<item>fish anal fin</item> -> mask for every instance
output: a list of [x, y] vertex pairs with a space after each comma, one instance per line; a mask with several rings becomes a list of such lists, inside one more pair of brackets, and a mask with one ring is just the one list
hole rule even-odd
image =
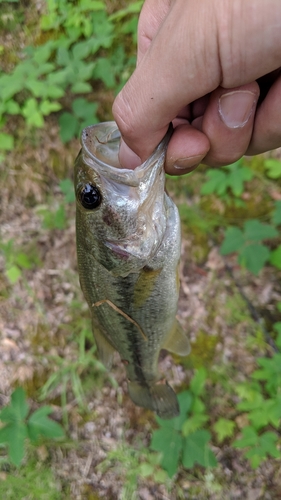
[[183, 329], [177, 319], [175, 322], [170, 334], [162, 347], [164, 349], [180, 356], [187, 356], [191, 350], [189, 341]]
[[156, 383], [150, 386], [148, 385], [143, 385], [137, 382], [128, 382], [128, 389], [130, 397], [136, 405], [142, 407], [155, 411], [160, 418], [169, 419], [178, 416], [179, 412], [179, 406], [176, 394], [170, 386], [166, 383]]
[[112, 365], [113, 355], [115, 350], [113, 347], [107, 340], [97, 327], [93, 323], [93, 332], [97, 347], [98, 355], [100, 361], [104, 364], [106, 368], [110, 369]]

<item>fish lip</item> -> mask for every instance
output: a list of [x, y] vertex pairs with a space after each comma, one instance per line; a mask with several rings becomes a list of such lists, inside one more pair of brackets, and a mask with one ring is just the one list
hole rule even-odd
[[131, 248], [129, 252], [127, 249], [123, 246], [127, 244], [123, 242], [120, 245], [120, 242], [116, 242], [112, 240], [108, 240], [104, 242], [106, 247], [107, 247], [120, 257], [125, 260], [127, 260], [130, 258], [136, 258], [141, 261], [145, 261], [150, 257], [152, 253], [155, 254], [161, 244], [162, 239], [157, 245], [152, 245], [147, 252], [143, 253], [143, 254], [136, 252], [134, 252]]
[[118, 244], [112, 241], [107, 240], [105, 243], [106, 246], [119, 256], [125, 260], [128, 260], [132, 255], [132, 254], [124, 249], [125, 248], [119, 245], [121, 244]]

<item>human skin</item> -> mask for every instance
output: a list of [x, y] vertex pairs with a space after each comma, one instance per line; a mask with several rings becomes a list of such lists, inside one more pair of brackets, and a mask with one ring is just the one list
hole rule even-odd
[[168, 148], [165, 168], [168, 173], [178, 175], [191, 171], [200, 163], [215, 167], [232, 163], [244, 155], [255, 155], [281, 146], [281, 0], [186, 0], [146, 0], [139, 18], [137, 66], [133, 74], [115, 100], [113, 107], [113, 113], [123, 138], [120, 149], [120, 160], [123, 168], [134, 168], [148, 158], [167, 131], [170, 121], [175, 129]]

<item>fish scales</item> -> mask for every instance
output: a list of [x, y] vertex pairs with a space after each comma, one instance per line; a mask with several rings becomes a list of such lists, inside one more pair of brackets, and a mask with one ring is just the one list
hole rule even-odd
[[75, 162], [75, 188], [77, 204], [76, 217], [77, 251], [78, 269], [81, 287], [92, 314], [93, 331], [100, 358], [109, 368], [114, 350], [118, 351], [126, 369], [130, 398], [138, 405], [153, 410], [164, 419], [178, 415], [178, 403], [175, 393], [167, 383], [158, 377], [158, 361], [160, 350], [164, 348], [181, 355], [189, 354], [189, 344], [176, 319], [178, 295], [178, 265], [180, 254], [180, 222], [176, 206], [164, 191], [165, 178], [163, 165], [170, 132], [147, 161], [135, 170], [122, 169], [118, 161], [120, 135], [114, 121], [85, 128], [82, 134], [82, 149]]

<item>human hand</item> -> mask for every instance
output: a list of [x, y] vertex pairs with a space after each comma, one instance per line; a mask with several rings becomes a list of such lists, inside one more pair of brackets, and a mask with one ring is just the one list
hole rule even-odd
[[165, 134], [172, 120], [175, 129], [169, 144], [166, 157], [166, 172], [177, 175], [192, 171], [200, 162], [212, 166], [219, 166], [234, 162], [245, 154], [253, 155], [281, 146], [281, 0], [181, 0], [146, 0], [139, 19], [137, 68], [114, 102], [113, 113], [123, 138], [120, 149], [120, 162], [124, 168], [134, 168], [148, 158]]

